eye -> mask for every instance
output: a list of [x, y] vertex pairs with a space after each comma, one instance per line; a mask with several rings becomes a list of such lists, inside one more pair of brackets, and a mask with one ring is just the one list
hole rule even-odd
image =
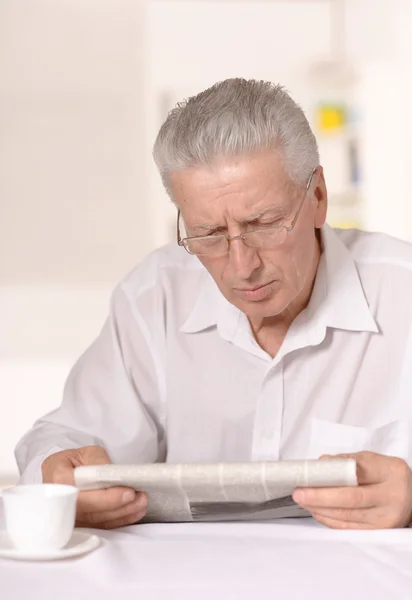
[[280, 226], [284, 222], [284, 218], [275, 218], [271, 218], [261, 219], [257, 220], [250, 224], [251, 228], [269, 227]]
[[221, 229], [217, 229], [212, 231], [211, 231], [203, 236], [205, 237], [209, 237], [218, 235], [222, 235], [222, 231]]

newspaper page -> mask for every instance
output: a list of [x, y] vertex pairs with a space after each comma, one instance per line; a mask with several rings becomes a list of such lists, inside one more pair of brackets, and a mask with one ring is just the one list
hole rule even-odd
[[75, 469], [75, 483], [80, 490], [89, 490], [120, 486], [126, 486], [148, 494], [149, 501], [145, 522], [230, 521], [279, 519], [277, 518], [308, 516], [307, 512], [294, 503], [291, 494], [296, 487], [357, 486], [356, 463], [354, 459], [324, 459], [318, 460], [209, 464], [159, 464], [82, 466]]

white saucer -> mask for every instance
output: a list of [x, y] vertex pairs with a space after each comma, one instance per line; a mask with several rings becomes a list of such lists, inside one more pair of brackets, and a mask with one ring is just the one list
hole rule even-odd
[[16, 560], [39, 561], [47, 561], [58, 560], [75, 557], [85, 554], [97, 548], [100, 544], [100, 540], [98, 536], [87, 533], [80, 530], [75, 530], [67, 545], [62, 549], [55, 551], [50, 551], [46, 553], [38, 553], [31, 551], [24, 551], [16, 549], [13, 547], [5, 531], [0, 532], [0, 558], [4, 558]]

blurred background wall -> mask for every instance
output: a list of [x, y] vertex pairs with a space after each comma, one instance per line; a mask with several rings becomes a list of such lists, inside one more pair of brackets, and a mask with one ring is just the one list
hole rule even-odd
[[412, 115], [412, 4], [410, 0], [0, 0], [0, 483], [12, 482], [18, 477], [12, 451], [17, 441], [38, 416], [59, 404], [66, 374], [75, 360], [98, 333], [106, 314], [110, 294], [117, 281], [152, 249], [174, 238], [175, 212], [162, 189], [151, 159], [151, 148], [159, 126], [175, 102], [229, 76], [261, 78], [284, 84], [305, 110], [317, 136], [330, 193], [329, 221], [334, 225], [380, 230], [412, 241], [412, 213], [410, 194]]

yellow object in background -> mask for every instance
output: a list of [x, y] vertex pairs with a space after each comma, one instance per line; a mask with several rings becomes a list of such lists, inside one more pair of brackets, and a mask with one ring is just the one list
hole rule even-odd
[[353, 220], [354, 221], [348, 220], [335, 220], [329, 221], [328, 219], [328, 223], [331, 227], [341, 229], [362, 229], [361, 224], [359, 221]]
[[316, 108], [316, 120], [319, 131], [324, 132], [333, 132], [342, 129], [346, 124], [346, 111], [344, 105], [321, 104]]

